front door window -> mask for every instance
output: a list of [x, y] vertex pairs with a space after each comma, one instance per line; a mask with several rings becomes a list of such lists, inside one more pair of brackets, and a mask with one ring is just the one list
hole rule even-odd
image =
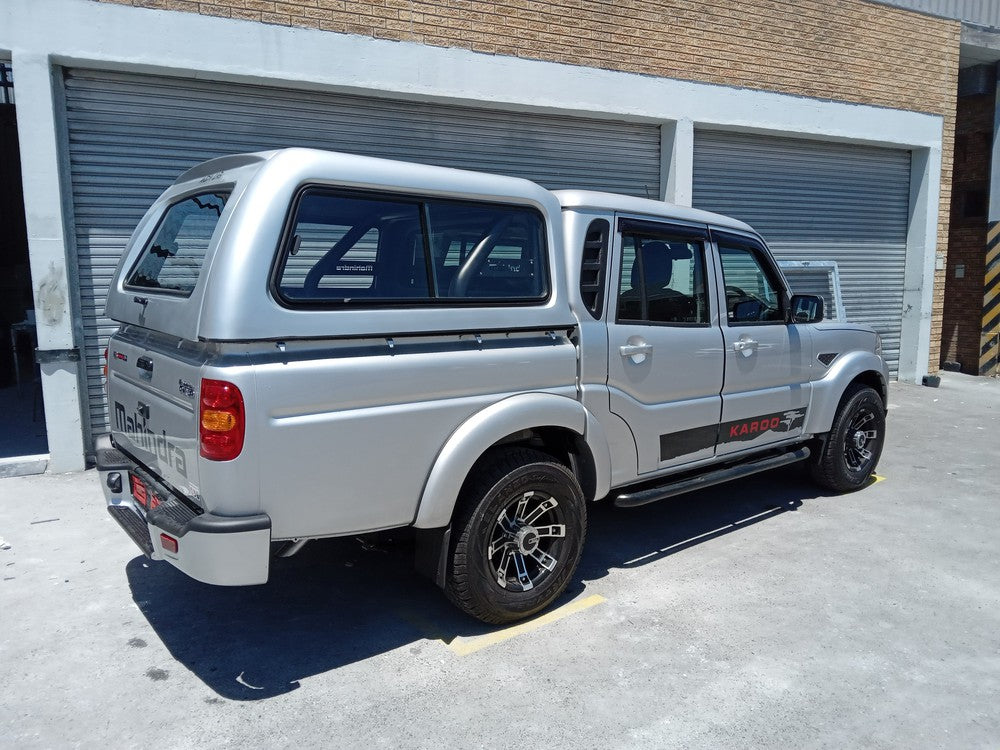
[[784, 302], [779, 285], [770, 268], [763, 265], [757, 253], [749, 247], [729, 246], [720, 243], [719, 250], [725, 285], [727, 320], [730, 325], [755, 324], [766, 322], [785, 322]]

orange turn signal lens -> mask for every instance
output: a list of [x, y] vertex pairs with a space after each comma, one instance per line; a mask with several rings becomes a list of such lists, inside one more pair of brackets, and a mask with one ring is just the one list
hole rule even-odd
[[213, 432], [227, 432], [233, 429], [237, 426], [237, 420], [236, 415], [229, 411], [206, 409], [201, 412], [201, 426], [206, 430]]

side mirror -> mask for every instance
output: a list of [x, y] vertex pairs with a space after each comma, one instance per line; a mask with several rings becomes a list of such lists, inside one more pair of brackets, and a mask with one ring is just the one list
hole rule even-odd
[[821, 296], [804, 294], [802, 295], [793, 295], [790, 302], [790, 322], [797, 323], [814, 323], [822, 321], [824, 316], [824, 300]]

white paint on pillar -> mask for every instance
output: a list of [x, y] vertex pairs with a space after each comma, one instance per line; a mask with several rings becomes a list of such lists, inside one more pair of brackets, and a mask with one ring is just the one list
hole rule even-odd
[[[898, 373], [899, 380], [918, 384], [928, 372], [933, 293], [937, 239], [937, 229], [940, 188], [941, 148], [913, 149], [911, 160], [910, 216], [907, 238], [906, 260], [904, 274], [903, 308]], [[938, 363], [930, 363], [936, 372]]]
[[[70, 194], [68, 187], [61, 186], [59, 156], [61, 139], [55, 113], [53, 71], [47, 55], [14, 51], [12, 63], [16, 85], [16, 111], [34, 306], [39, 350], [70, 350], [76, 347], [67, 254], [68, 245], [62, 196]], [[41, 365], [41, 380], [50, 457], [48, 470], [61, 473], [85, 468], [79, 362], [68, 361]]]
[[671, 203], [691, 207], [693, 198], [693, 185], [694, 125], [692, 120], [686, 118], [661, 125], [661, 175], [662, 187], [661, 198]]

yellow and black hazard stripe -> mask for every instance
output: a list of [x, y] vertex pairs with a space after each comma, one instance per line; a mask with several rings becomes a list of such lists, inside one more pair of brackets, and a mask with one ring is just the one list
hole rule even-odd
[[991, 222], [988, 228], [984, 280], [984, 291], [981, 333], [981, 348], [979, 362], [979, 375], [992, 375], [1000, 371], [1000, 222]]

